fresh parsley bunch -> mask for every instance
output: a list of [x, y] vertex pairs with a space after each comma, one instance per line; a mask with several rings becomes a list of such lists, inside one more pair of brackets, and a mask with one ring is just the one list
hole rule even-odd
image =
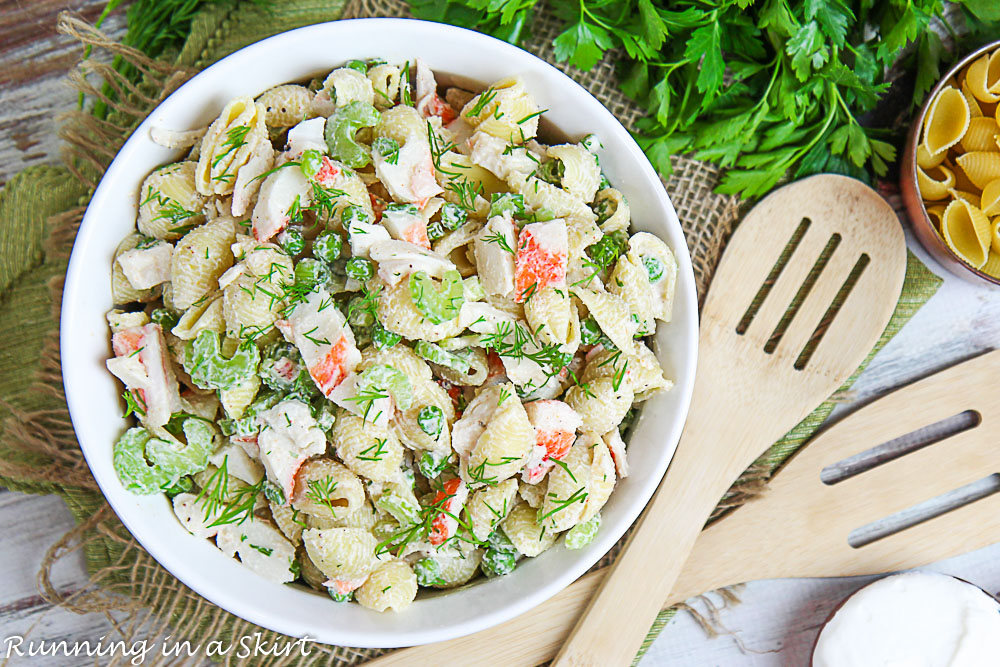
[[[621, 88], [649, 113], [638, 124], [636, 138], [660, 173], [670, 174], [670, 156], [684, 153], [726, 167], [718, 192], [754, 197], [764, 194], [789, 172], [795, 177], [821, 172], [843, 172], [867, 181], [885, 174], [896, 153], [887, 129], [863, 124], [889, 87], [885, 73], [903, 57], [916, 73], [912, 103], [917, 104], [939, 77], [944, 50], [941, 40], [930, 27], [933, 17], [943, 17], [947, 4], [958, 4], [970, 35], [1000, 31], [1000, 2], [992, 0], [739, 0], [546, 0], [566, 26], [554, 43], [556, 58], [588, 70], [611, 49], [620, 49]], [[523, 39], [539, 0], [409, 0], [417, 17], [454, 23], [494, 34], [515, 43]]]

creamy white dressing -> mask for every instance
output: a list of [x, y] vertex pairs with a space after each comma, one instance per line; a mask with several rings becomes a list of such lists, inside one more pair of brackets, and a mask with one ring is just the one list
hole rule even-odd
[[353, 257], [370, 258], [370, 248], [375, 244], [384, 241], [391, 240], [390, 234], [386, 228], [377, 224], [371, 224], [358, 221], [354, 221], [350, 223], [348, 230], [349, 241]]
[[442, 278], [447, 271], [456, 270], [456, 266], [451, 261], [439, 254], [409, 242], [392, 239], [388, 239], [372, 244], [369, 249], [370, 258], [379, 264], [379, 277], [391, 285], [398, 283], [402, 278], [418, 271], [424, 271], [430, 276], [436, 278]]
[[563, 219], [555, 219], [550, 221], [527, 224], [522, 230], [522, 234], [528, 233], [540, 250], [550, 255], [561, 255], [565, 259], [568, 254], [568, 239], [566, 223]]
[[390, 163], [376, 151], [373, 151], [373, 160], [377, 176], [389, 193], [396, 201], [422, 204], [431, 197], [444, 191], [434, 178], [434, 169], [429, 145], [426, 138], [415, 134], [410, 136], [400, 148], [395, 163]]
[[116, 260], [129, 283], [134, 289], [145, 290], [170, 280], [171, 276], [171, 260], [174, 248], [171, 244], [164, 242], [157, 242], [149, 247], [143, 248], [134, 248], [119, 255]]
[[303, 121], [288, 130], [287, 139], [287, 152], [292, 155], [299, 156], [306, 150], [316, 150], [326, 155], [329, 150], [324, 137], [326, 118], [318, 117]]
[[381, 427], [386, 427], [394, 413], [394, 403], [388, 391], [382, 392], [386, 396], [369, 400], [359, 400], [358, 389], [360, 374], [352, 372], [328, 395], [329, 399], [337, 405], [371, 423]]
[[[335, 305], [332, 297], [324, 288], [308, 293], [305, 301], [296, 305], [286, 320], [280, 320], [275, 324], [288, 341], [296, 345], [317, 387], [326, 395], [355, 368], [361, 359], [353, 334], [344, 316]], [[337, 369], [340, 375], [323, 382], [316, 377], [331, 373], [334, 369], [326, 367], [328, 354], [336, 345], [343, 345], [345, 349], [341, 366]], [[317, 373], [317, 368], [323, 368], [322, 373]]]
[[286, 499], [290, 499], [294, 490], [295, 474], [303, 462], [312, 456], [326, 452], [326, 438], [324, 432], [318, 428], [308, 406], [303, 402], [294, 399], [283, 401], [256, 416], [260, 430], [258, 441], [260, 458], [269, 480], [281, 488]]
[[[485, 291], [489, 294], [504, 297], [510, 295], [514, 288], [515, 264], [513, 251], [516, 247], [516, 236], [512, 222], [508, 216], [494, 216], [478, 234], [473, 247], [481, 283]], [[503, 243], [499, 242], [502, 237]]]
[[301, 209], [307, 208], [312, 202], [309, 182], [297, 167], [279, 169], [265, 178], [256, 204], [251, 215], [253, 236], [258, 241], [267, 241], [284, 228], [289, 222], [288, 213], [297, 199]]
[[910, 572], [884, 578], [860, 590], [847, 600], [822, 630], [813, 654], [813, 667], [993, 667], [1000, 661], [1000, 604], [976, 587], [946, 575], [927, 572]]

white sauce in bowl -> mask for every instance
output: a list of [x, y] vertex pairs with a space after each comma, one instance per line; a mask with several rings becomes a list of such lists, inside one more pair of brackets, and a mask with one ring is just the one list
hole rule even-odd
[[813, 656], [812, 667], [985, 667], [1000, 664], [1000, 604], [976, 587], [949, 576], [926, 572], [910, 572], [884, 578], [860, 590], [847, 600], [824, 627], [818, 639]]

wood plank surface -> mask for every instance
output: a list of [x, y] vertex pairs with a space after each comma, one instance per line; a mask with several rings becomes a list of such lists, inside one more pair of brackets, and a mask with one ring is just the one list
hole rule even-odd
[[[58, 162], [60, 147], [56, 134], [59, 114], [74, 109], [78, 98], [65, 82], [64, 75], [80, 58], [82, 51], [78, 43], [55, 32], [57, 14], [64, 10], [77, 12], [90, 21], [96, 20], [105, 5], [104, 0], [0, 0], [0, 187], [25, 166]], [[104, 22], [103, 30], [118, 38], [125, 32], [124, 13], [119, 9]]]

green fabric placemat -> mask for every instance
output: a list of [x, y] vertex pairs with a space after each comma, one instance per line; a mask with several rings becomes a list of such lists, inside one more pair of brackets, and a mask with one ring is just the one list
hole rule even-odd
[[[143, 638], [165, 633], [196, 643], [217, 640], [225, 642], [260, 631], [268, 642], [281, 637], [217, 609], [182, 585], [145, 553], [122, 527], [99, 492], [81, 454], [68, 419], [59, 371], [57, 327], [61, 282], [76, 229], [106, 159], [91, 159], [95, 153], [113, 155], [134, 125], [152, 106], [130, 97], [128, 110], [113, 112], [106, 123], [88, 121], [66, 135], [78, 146], [95, 145], [99, 150], [79, 150], [66, 167], [32, 167], [15, 176], [0, 194], [0, 484], [17, 491], [62, 495], [80, 526], [57, 543], [45, 559], [41, 580], [44, 596], [77, 611], [125, 610], [132, 612], [122, 634], [136, 633], [143, 623]], [[342, 1], [278, 0], [266, 9], [246, 2], [208, 4], [198, 15], [174, 65], [152, 71], [142, 88], [159, 99], [183, 79], [176, 69], [198, 70], [249, 43], [292, 28], [338, 18]], [[703, 288], [736, 215], [734, 201], [720, 202], [707, 218], [699, 192], [712, 189], [717, 172], [688, 160], [667, 186], [685, 226], [696, 264], [707, 267], [698, 285]], [[814, 433], [836, 404], [831, 399], [768, 451], [721, 505], [736, 505]], [[939, 288], [941, 281], [910, 254], [903, 294], [889, 327], [871, 355], [875, 354]], [[66, 597], [47, 578], [53, 560], [73, 549], [82, 549], [95, 587]], [[310, 659], [289, 658], [260, 660], [258, 664], [357, 664], [383, 651], [315, 646]], [[83, 25], [66, 19], [62, 29], [97, 48], [120, 49]], [[654, 625], [643, 651], [673, 614], [665, 611]]]

